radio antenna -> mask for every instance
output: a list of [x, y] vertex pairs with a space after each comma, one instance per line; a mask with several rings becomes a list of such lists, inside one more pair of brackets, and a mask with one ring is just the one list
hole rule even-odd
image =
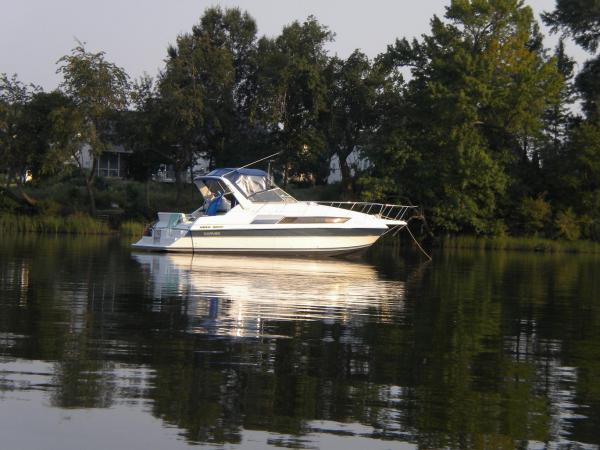
[[223, 177], [240, 169], [242, 169], [258, 163], [270, 158], [278, 155], [282, 153], [282, 151], [280, 151], [262, 158], [258, 160], [252, 162], [240, 167], [233, 169], [221, 176], [223, 176]]

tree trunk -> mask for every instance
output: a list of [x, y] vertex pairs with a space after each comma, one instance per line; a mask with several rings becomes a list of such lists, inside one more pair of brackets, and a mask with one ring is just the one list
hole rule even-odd
[[96, 207], [94, 189], [95, 174], [97, 167], [97, 158], [93, 157], [92, 167], [89, 175], [85, 177], [86, 187], [90, 203], [90, 213], [94, 218], [96, 215]]
[[0, 187], [0, 194], [8, 196], [17, 202], [27, 207], [36, 207], [37, 201], [29, 196], [19, 188], [17, 189], [20, 195], [17, 195], [11, 191], [10, 187]]
[[150, 190], [149, 188], [150, 182], [149, 178], [147, 178], [145, 184], [145, 204], [147, 212], [150, 211], [150, 201], [149, 196]]
[[283, 182], [284, 188], [287, 188], [288, 184], [288, 163], [286, 162], [284, 166], [283, 178]]
[[27, 194], [23, 189], [23, 181], [22, 179], [19, 175], [16, 179], [16, 189], [19, 195], [20, 201], [26, 204], [31, 207], [35, 207], [37, 202], [36, 200], [29, 196]]
[[195, 188], [193, 172], [193, 161], [190, 161], [189, 171], [190, 175], [191, 186], [190, 195], [190, 200], [194, 200]]
[[174, 165], [175, 174], [176, 194], [176, 198], [175, 202], [178, 206], [179, 205], [181, 201], [181, 196], [183, 184], [182, 175], [182, 171], [178, 164]]
[[342, 197], [346, 198], [350, 198], [353, 193], [353, 187], [351, 170], [349, 164], [348, 166], [347, 158], [349, 154], [345, 152], [338, 152], [341, 179]]

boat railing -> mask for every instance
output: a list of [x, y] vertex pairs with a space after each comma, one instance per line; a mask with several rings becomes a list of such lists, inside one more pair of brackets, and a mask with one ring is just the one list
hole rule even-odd
[[407, 221], [412, 216], [417, 214], [418, 207], [411, 205], [402, 205], [381, 203], [365, 202], [341, 201], [317, 201], [316, 203], [326, 206], [336, 207], [367, 214], [374, 215], [383, 219], [398, 221], [402, 220]]

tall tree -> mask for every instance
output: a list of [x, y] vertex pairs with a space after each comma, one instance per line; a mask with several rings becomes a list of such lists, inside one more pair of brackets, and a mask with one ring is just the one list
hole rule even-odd
[[[543, 114], [559, 94], [562, 80], [553, 61], [545, 56], [531, 9], [518, 0], [454, 0], [446, 10], [445, 21], [435, 17], [431, 20], [431, 34], [410, 43], [406, 39], [397, 41], [382, 59], [393, 62], [398, 67], [409, 67], [413, 76], [406, 86], [406, 125], [409, 136], [409, 145], [417, 152], [418, 165], [405, 164], [404, 169], [396, 174], [399, 183], [411, 176], [416, 182], [412, 194], [421, 204], [428, 205], [436, 226], [449, 231], [468, 230], [478, 232], [493, 232], [497, 226], [495, 220], [508, 200], [509, 188], [519, 187], [519, 168], [532, 165], [535, 139], [543, 130]], [[408, 167], [415, 167], [415, 171], [405, 172]]]
[[53, 120], [53, 113], [62, 108], [72, 106], [71, 100], [57, 90], [52, 92], [38, 92], [32, 95], [31, 99], [25, 106], [23, 110], [22, 122], [19, 128], [21, 137], [23, 135], [24, 146], [27, 150], [27, 167], [31, 174], [34, 182], [38, 181], [63, 169], [65, 161], [54, 161]]
[[600, 56], [596, 53], [600, 42], [600, 3], [596, 0], [557, 0], [554, 11], [545, 13], [543, 17], [546, 23], [551, 26], [553, 31], [573, 38], [576, 43], [595, 56], [586, 62], [575, 78], [575, 86], [582, 101], [582, 107], [585, 117], [579, 119], [569, 131], [568, 138], [564, 146], [564, 152], [557, 165], [560, 176], [559, 188], [564, 206], [572, 206], [580, 216], [580, 221], [584, 226], [584, 236], [598, 240], [600, 236], [600, 173], [598, 165], [600, 157]]
[[[34, 85], [27, 85], [19, 81], [16, 74], [9, 78], [6, 74], [0, 74], [0, 168], [5, 174], [5, 193], [19, 201], [33, 206], [36, 202], [24, 192], [23, 187], [28, 171], [31, 169], [34, 157], [33, 150], [30, 144], [31, 139], [35, 137], [35, 133], [32, 134], [28, 128], [30, 119], [27, 113], [28, 106], [34, 96], [41, 94], [41, 88]], [[17, 196], [9, 190], [10, 183], [15, 183], [18, 192]]]
[[198, 24], [193, 27], [191, 32], [178, 36], [176, 44], [169, 47], [165, 70], [159, 80], [160, 103], [178, 136], [172, 144], [174, 150], [172, 154], [179, 185], [183, 171], [190, 167], [197, 156], [209, 158], [210, 165], [221, 164], [239, 159], [243, 152], [236, 144], [244, 140], [239, 137], [248, 130], [254, 104], [253, 75], [254, 71], [253, 58], [256, 47], [256, 26], [254, 20], [246, 13], [242, 13], [237, 9], [210, 8], [205, 11]]
[[114, 113], [126, 109], [128, 102], [129, 77], [122, 68], [106, 60], [104, 52], [93, 53], [86, 50], [81, 43], [69, 53], [58, 60], [59, 67], [57, 72], [63, 75], [61, 86], [65, 93], [74, 103], [83, 119], [76, 122], [81, 128], [76, 134], [85, 137], [92, 161], [92, 166], [85, 178], [90, 204], [90, 210], [92, 214], [96, 213], [94, 190], [95, 175], [99, 156], [107, 149], [111, 141], [112, 125], [111, 121]]
[[553, 32], [561, 32], [573, 38], [578, 45], [591, 52], [595, 52], [600, 41], [600, 2], [597, 0], [556, 0], [555, 10], [551, 12], [546, 12], [542, 14], [542, 18], [551, 28]]
[[325, 162], [324, 152], [325, 142], [319, 124], [320, 114], [325, 111], [327, 90], [324, 73], [328, 60], [325, 44], [333, 39], [333, 34], [311, 15], [304, 23], [294, 22], [283, 29], [281, 34], [273, 40], [263, 38], [259, 44], [260, 85], [259, 90], [262, 94], [264, 117], [269, 117], [268, 124], [275, 144], [282, 152], [284, 184], [291, 175], [313, 175]]
[[[596, 0], [557, 0], [554, 11], [542, 13], [543, 19], [553, 32], [561, 32], [563, 36], [569, 36], [579, 45], [588, 52], [595, 53], [600, 42], [600, 2]], [[584, 111], [589, 115], [595, 115], [600, 97], [600, 83], [597, 78], [600, 71], [600, 58], [596, 57], [587, 61], [576, 79], [576, 86], [582, 97]]]
[[28, 168], [29, 153], [26, 144], [27, 137], [22, 131], [26, 106], [34, 94], [41, 91], [39, 87], [22, 83], [15, 74], [10, 77], [2, 72], [0, 79], [0, 164], [6, 176], [7, 185], [15, 180], [19, 186]]
[[336, 57], [329, 60], [325, 73], [327, 89], [326, 98], [326, 109], [321, 115], [321, 126], [324, 132], [330, 156], [337, 155], [339, 162], [343, 193], [350, 196], [354, 190], [353, 179], [358, 173], [353, 174], [348, 158], [353, 152], [360, 153], [366, 144], [375, 121], [375, 112], [380, 90], [383, 84], [383, 79], [379, 76], [380, 72], [373, 69], [371, 62], [365, 54], [356, 49], [345, 61]]
[[565, 188], [569, 183], [564, 178], [568, 175], [565, 169], [572, 164], [569, 148], [569, 139], [574, 125], [577, 121], [572, 110], [572, 106], [575, 101], [574, 74], [575, 61], [566, 54], [564, 42], [561, 38], [553, 54], [557, 69], [563, 78], [564, 82], [557, 101], [549, 106], [544, 117], [544, 134], [540, 143], [541, 182], [544, 188], [540, 192], [548, 192], [551, 201], [557, 205], [565, 202], [570, 194]]

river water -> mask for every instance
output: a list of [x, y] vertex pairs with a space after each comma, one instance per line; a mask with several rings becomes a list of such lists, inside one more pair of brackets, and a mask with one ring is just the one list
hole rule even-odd
[[438, 252], [428, 264], [392, 245], [379, 245], [360, 259], [295, 259], [131, 253], [126, 242], [108, 238], [20, 235], [4, 237], [0, 242], [0, 449], [81, 449], [282, 448], [405, 449], [414, 448], [597, 448], [600, 444], [600, 263], [599, 257], [508, 252]]

